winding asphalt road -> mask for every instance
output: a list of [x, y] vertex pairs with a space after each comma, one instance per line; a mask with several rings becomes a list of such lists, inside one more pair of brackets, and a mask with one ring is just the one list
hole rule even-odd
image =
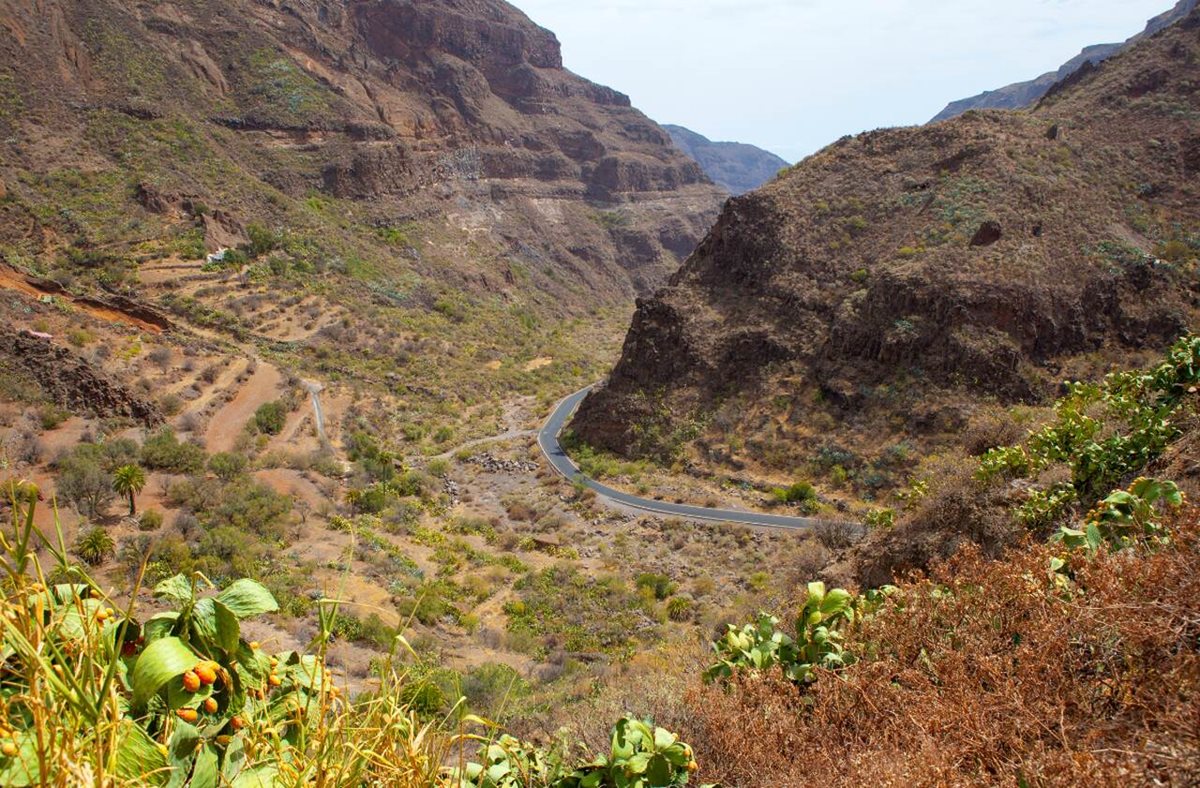
[[622, 505], [667, 516], [713, 521], [738, 523], [756, 526], [797, 530], [810, 529], [820, 521], [813, 518], [773, 515], [755, 512], [728, 510], [671, 503], [634, 496], [604, 485], [583, 474], [561, 447], [559, 437], [567, 422], [593, 387], [590, 386], [567, 397], [559, 403], [538, 434], [538, 445], [554, 469], [570, 481], [579, 481], [602, 497]]

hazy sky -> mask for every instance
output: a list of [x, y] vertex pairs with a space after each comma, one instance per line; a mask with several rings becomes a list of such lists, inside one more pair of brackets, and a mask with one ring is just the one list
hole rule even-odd
[[659, 122], [684, 125], [711, 138], [755, 143], [793, 161], [845, 135], [879, 127], [924, 123], [951, 101], [1053, 70], [1089, 44], [1123, 40], [1142, 30], [1146, 20], [1174, 5], [1171, 0], [789, 0], [511, 0], [539, 24], [554, 31], [562, 42], [567, 68], [630, 95], [635, 105]]

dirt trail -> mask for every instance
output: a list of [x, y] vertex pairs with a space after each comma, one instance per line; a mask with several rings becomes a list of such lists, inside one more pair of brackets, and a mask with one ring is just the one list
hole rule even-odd
[[105, 322], [126, 324], [145, 332], [158, 335], [162, 333], [161, 327], [114, 308], [99, 305], [81, 300], [60, 292], [55, 292], [37, 287], [19, 272], [5, 266], [0, 266], [0, 288], [17, 291], [38, 299], [48, 296], [70, 303], [73, 307], [89, 315]]
[[250, 380], [243, 385], [234, 398], [217, 412], [210, 421], [205, 436], [206, 449], [211, 453], [215, 453], [232, 450], [235, 446], [238, 438], [246, 424], [259, 406], [277, 398], [279, 386], [283, 381], [283, 377], [278, 368], [260, 361]]

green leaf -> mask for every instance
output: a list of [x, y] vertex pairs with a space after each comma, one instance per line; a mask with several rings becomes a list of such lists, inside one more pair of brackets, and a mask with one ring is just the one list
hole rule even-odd
[[672, 784], [673, 768], [666, 758], [661, 755], [655, 755], [651, 760], [645, 772], [647, 780], [651, 786], [668, 786]]
[[822, 613], [828, 616], [843, 612], [849, 608], [852, 603], [853, 599], [852, 595], [847, 591], [843, 589], [835, 589], [826, 593], [820, 604], [820, 609]]
[[168, 758], [171, 769], [168, 787], [183, 786], [191, 773], [195, 752], [201, 741], [198, 729], [190, 724], [179, 720], [175, 720], [175, 729], [168, 744]]
[[148, 780], [160, 784], [166, 780], [166, 760], [157, 745], [141, 727], [128, 719], [121, 720], [118, 736], [116, 774], [127, 781]]
[[183, 641], [176, 637], [163, 637], [149, 644], [136, 660], [132, 674], [133, 700], [135, 706], [141, 706], [168, 681], [192, 669], [198, 661], [198, 657]]
[[179, 619], [179, 613], [172, 611], [155, 614], [143, 625], [143, 636], [148, 643], [170, 635]]
[[219, 782], [218, 758], [213, 748], [202, 744], [196, 757], [191, 780], [188, 788], [216, 788]]
[[231, 788], [275, 788], [276, 784], [277, 770], [274, 766], [260, 766], [255, 768], [241, 771], [231, 783]]
[[635, 748], [628, 740], [626, 729], [629, 723], [628, 717], [619, 721], [614, 728], [612, 736], [611, 756], [614, 761], [626, 759], [630, 757], [634, 754]]
[[155, 597], [169, 599], [180, 604], [191, 602], [194, 597], [193, 585], [190, 579], [181, 573], [161, 582], [152, 590]]
[[275, 599], [263, 585], [255, 581], [244, 578], [236, 581], [217, 595], [217, 600], [227, 607], [234, 615], [243, 620], [264, 613], [277, 611], [279, 607]]
[[625, 764], [625, 768], [629, 771], [635, 774], [642, 774], [646, 773], [650, 765], [651, 760], [653, 756], [649, 753], [642, 752], [635, 754], [626, 760]]
[[16, 788], [38, 784], [43, 784], [39, 777], [39, 763], [37, 742], [33, 734], [23, 731], [14, 731], [12, 740], [18, 747], [18, 754], [10, 758], [0, 759], [0, 785], [9, 786]]
[[240, 633], [240, 625], [237, 617], [226, 605], [215, 599], [206, 598], [198, 601], [195, 606], [191, 621], [193, 629], [199, 640], [211, 651], [214, 647], [231, 654], [237, 650]]
[[654, 732], [654, 747], [659, 750], [664, 750], [674, 745], [677, 741], [678, 737], [672, 733], [662, 728], [656, 728]]

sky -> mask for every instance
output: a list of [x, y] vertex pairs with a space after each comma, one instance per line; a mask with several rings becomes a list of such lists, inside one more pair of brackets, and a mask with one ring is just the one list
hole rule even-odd
[[1142, 30], [1147, 19], [1172, 7], [1171, 0], [800, 0], [511, 0], [537, 23], [555, 32], [562, 43], [565, 65], [575, 73], [630, 95], [634, 105], [659, 122], [683, 125], [712, 139], [753, 143], [794, 162], [845, 135], [882, 127], [925, 123], [951, 101], [1055, 70], [1087, 45], [1124, 40]]

